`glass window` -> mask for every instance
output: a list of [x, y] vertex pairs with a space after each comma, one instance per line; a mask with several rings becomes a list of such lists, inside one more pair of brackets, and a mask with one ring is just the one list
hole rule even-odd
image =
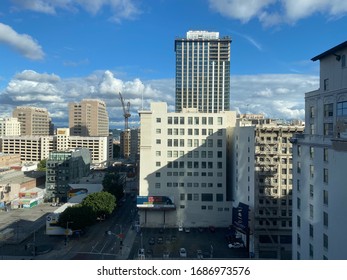
[[324, 104], [324, 117], [332, 117], [333, 115], [333, 103], [329, 103], [331, 104]]

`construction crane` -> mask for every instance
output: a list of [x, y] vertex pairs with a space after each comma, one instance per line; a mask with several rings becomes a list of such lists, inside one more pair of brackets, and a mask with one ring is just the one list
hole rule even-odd
[[125, 130], [128, 130], [129, 126], [128, 128], [128, 120], [131, 115], [130, 112], [130, 102], [127, 102], [127, 104], [125, 107], [125, 103], [122, 95], [119, 91], [120, 99], [122, 104], [123, 110], [123, 114], [125, 122]]

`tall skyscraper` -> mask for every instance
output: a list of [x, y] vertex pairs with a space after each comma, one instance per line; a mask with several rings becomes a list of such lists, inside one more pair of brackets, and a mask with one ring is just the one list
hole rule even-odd
[[48, 112], [46, 108], [40, 108], [24, 106], [19, 106], [14, 109], [13, 113], [13, 117], [18, 119], [21, 124], [21, 136], [45, 136], [49, 135], [51, 118], [50, 120]]
[[94, 99], [85, 99], [80, 102], [69, 103], [69, 120], [70, 136], [102, 136], [104, 137], [109, 135], [109, 120], [105, 102], [100, 100]]
[[219, 32], [195, 31], [188, 31], [185, 38], [177, 38], [175, 41], [176, 63], [176, 112], [180, 112], [184, 109], [195, 109], [199, 112], [212, 113], [216, 113], [230, 110], [230, 50], [231, 38], [227, 37], [219, 38]]

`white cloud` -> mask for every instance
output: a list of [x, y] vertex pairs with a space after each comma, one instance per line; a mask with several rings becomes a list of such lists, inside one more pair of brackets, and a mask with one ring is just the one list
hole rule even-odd
[[290, 119], [300, 119], [304, 120], [304, 99], [305, 93], [319, 88], [319, 80], [317, 76], [293, 74], [265, 74], [261, 75], [249, 75], [231, 76], [231, 109], [239, 112], [240, 113], [255, 113], [253, 114], [263, 113], [267, 117], [271, 118]]
[[82, 9], [93, 15], [100, 13], [104, 8], [108, 8], [112, 13], [111, 20], [119, 22], [123, 19], [132, 19], [137, 15], [141, 13], [138, 7], [135, 5], [134, 0], [33, 0], [29, 1], [25, 0], [12, 0], [18, 9], [24, 9], [42, 13], [51, 14], [56, 14], [59, 10], [63, 10], [72, 12], [76, 12]]
[[11, 48], [18, 52], [22, 55], [32, 60], [42, 60], [45, 54], [44, 53], [41, 46], [30, 36], [26, 34], [19, 34], [9, 26], [2, 23], [0, 23], [0, 43], [7, 45]]
[[210, 7], [223, 15], [240, 21], [244, 23], [256, 18], [265, 25], [273, 25], [281, 23], [294, 23], [299, 20], [310, 16], [316, 13], [320, 13], [330, 18], [338, 17], [346, 15], [347, 11], [347, 2], [340, 0], [260, 0], [209, 0]]
[[[139, 121], [138, 110], [145, 109], [150, 109], [150, 103], [156, 101], [167, 102], [170, 111], [174, 111], [175, 95], [175, 86], [174, 79], [151, 80], [145, 81], [138, 79], [127, 81], [117, 78], [115, 73], [108, 71], [97, 71], [85, 77], [72, 78], [64, 79], [54, 74], [40, 73], [30, 70], [26, 70], [15, 75], [4, 90], [0, 94], [0, 117], [9, 116], [17, 105], [28, 105], [47, 108], [51, 115], [55, 124], [60, 127], [68, 125], [68, 103], [86, 98], [97, 98], [106, 102], [109, 115], [111, 128], [116, 127], [123, 128], [124, 124], [123, 111], [118, 92], [122, 93], [126, 103], [130, 102], [131, 116], [128, 123], [132, 127], [136, 127]], [[241, 113], [264, 113], [267, 117], [289, 119], [304, 119], [304, 96], [306, 92], [318, 89], [318, 77], [314, 76], [293, 74], [265, 74], [263, 75], [243, 75], [231, 77], [231, 109]]]

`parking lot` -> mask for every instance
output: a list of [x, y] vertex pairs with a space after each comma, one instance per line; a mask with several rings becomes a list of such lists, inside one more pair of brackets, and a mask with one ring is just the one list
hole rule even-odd
[[[131, 253], [130, 258], [135, 259], [143, 258], [148, 259], [180, 259], [184, 258], [180, 254], [180, 248], [185, 248], [188, 259], [241, 259], [248, 258], [248, 253], [246, 248], [229, 248], [226, 238], [228, 231], [226, 228], [216, 228], [213, 232], [209, 230], [209, 228], [200, 229], [196, 228], [191, 228], [189, 232], [184, 231], [180, 231], [176, 228], [167, 228], [163, 229], [153, 228], [142, 228], [140, 232], [137, 235]], [[138, 251], [141, 247], [145, 249], [145, 256], [139, 256]], [[199, 249], [200, 254], [197, 253]]]

